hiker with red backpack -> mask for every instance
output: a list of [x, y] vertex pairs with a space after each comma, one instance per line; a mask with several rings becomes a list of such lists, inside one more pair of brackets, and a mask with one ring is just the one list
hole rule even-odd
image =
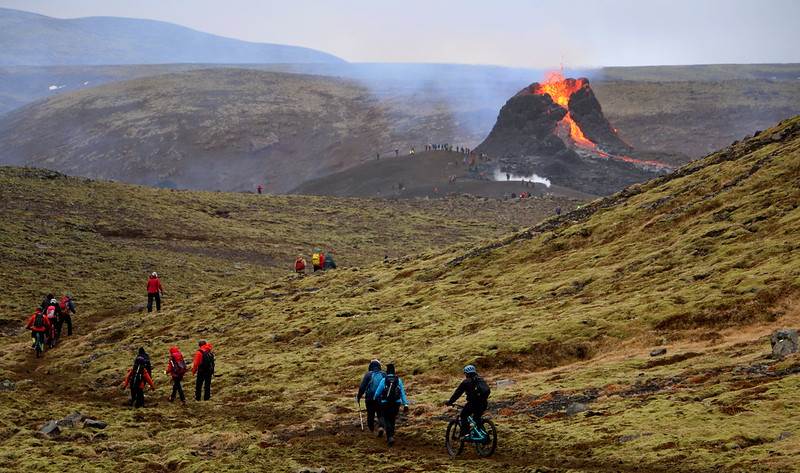
[[34, 314], [31, 315], [27, 324], [26, 329], [31, 330], [31, 334], [34, 341], [33, 345], [34, 350], [38, 341], [43, 346], [45, 342], [44, 338], [50, 330], [50, 322], [40, 308], [37, 308]]
[[133, 366], [128, 371], [123, 384], [123, 388], [130, 387], [131, 393], [131, 399], [130, 404], [135, 408], [143, 407], [144, 403], [144, 393], [145, 383], [149, 384], [152, 390], [156, 389], [147, 367], [150, 363], [144, 348], [139, 348], [138, 354], [134, 361]]
[[163, 295], [163, 288], [157, 273], [152, 271], [147, 283], [147, 295], [148, 293], [147, 309], [148, 313], [152, 312], [153, 303], [155, 300], [157, 312], [160, 312], [161, 304], [161, 295]]
[[377, 417], [379, 421], [378, 432], [379, 437], [383, 434], [383, 429], [380, 423], [380, 402], [375, 400], [375, 393], [380, 382], [384, 379], [385, 375], [381, 369], [381, 364], [379, 360], [375, 359], [368, 364], [368, 370], [364, 375], [360, 384], [356, 398], [357, 405], [360, 405], [361, 397], [364, 396], [367, 415], [367, 425], [370, 432], [374, 431], [375, 418]]
[[170, 351], [167, 367], [165, 373], [170, 375], [173, 384], [171, 396], [169, 398], [170, 403], [175, 400], [176, 393], [178, 394], [183, 405], [187, 404], [186, 403], [184, 392], [182, 388], [181, 382], [188, 369], [183, 356], [178, 347], [173, 346], [168, 350]]
[[215, 369], [215, 357], [212, 345], [205, 340], [200, 340], [198, 344], [199, 348], [195, 354], [193, 361], [192, 372], [196, 377], [195, 401], [201, 401], [201, 392], [203, 395], [203, 400], [209, 400], [211, 396], [211, 382]]
[[305, 274], [306, 262], [302, 255], [298, 255], [295, 261], [294, 268], [296, 273], [299, 274]]
[[60, 338], [63, 325], [65, 322], [67, 325], [67, 335], [72, 336], [72, 324], [71, 315], [76, 313], [75, 305], [70, 294], [64, 294], [59, 302], [59, 310], [61, 315], [57, 320], [57, 328], [56, 326], [57, 337]]
[[381, 420], [386, 432], [387, 444], [390, 448], [394, 443], [395, 425], [400, 406], [402, 405], [405, 413], [408, 413], [408, 403], [402, 379], [395, 374], [395, 365], [391, 363], [386, 365], [386, 376], [378, 384], [373, 400], [380, 401]]
[[481, 425], [481, 417], [488, 406], [488, 401], [491, 391], [485, 380], [479, 376], [474, 365], [466, 365], [463, 370], [465, 378], [459, 385], [445, 405], [451, 406], [460, 398], [462, 394], [466, 394], [467, 401], [461, 412], [460, 424], [462, 438], [468, 438], [470, 434], [470, 427], [468, 418], [471, 416], [477, 425]]
[[58, 324], [58, 320], [60, 319], [60, 308], [55, 298], [50, 300], [44, 313], [48, 321], [49, 328], [47, 332], [47, 343], [49, 348], [55, 347], [57, 339], [57, 335], [56, 328]]

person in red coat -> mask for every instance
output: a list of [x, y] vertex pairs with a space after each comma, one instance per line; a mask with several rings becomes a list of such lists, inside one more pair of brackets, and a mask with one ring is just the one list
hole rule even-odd
[[202, 392], [204, 400], [209, 400], [211, 396], [211, 382], [215, 369], [215, 357], [212, 345], [205, 340], [199, 340], [199, 350], [195, 354], [193, 361], [192, 372], [196, 377], [196, 381], [195, 400], [200, 401]]
[[157, 312], [160, 312], [161, 304], [161, 295], [163, 295], [163, 288], [156, 272], [153, 272], [148, 279], [147, 288], [148, 297], [147, 308], [148, 313], [152, 312], [153, 304], [155, 300]]
[[144, 349], [140, 347], [139, 354], [135, 360], [132, 368], [128, 370], [123, 384], [123, 388], [131, 388], [131, 403], [135, 408], [144, 406], [144, 394], [145, 383], [149, 384], [153, 391], [155, 388], [153, 381], [147, 369], [145, 360], [143, 359]]
[[34, 314], [30, 317], [26, 327], [27, 329], [31, 330], [32, 336], [34, 340], [34, 348], [37, 341], [38, 337], [42, 337], [42, 343], [44, 343], [44, 336], [51, 330], [51, 324], [49, 319], [43, 314], [41, 309], [37, 308]]
[[181, 382], [187, 370], [186, 364], [183, 356], [178, 347], [173, 346], [169, 350], [170, 353], [167, 366], [165, 373], [171, 377], [173, 384], [173, 389], [168, 401], [173, 402], [177, 393], [179, 396], [181, 401], [185, 406], [186, 402], [184, 392], [182, 388]]

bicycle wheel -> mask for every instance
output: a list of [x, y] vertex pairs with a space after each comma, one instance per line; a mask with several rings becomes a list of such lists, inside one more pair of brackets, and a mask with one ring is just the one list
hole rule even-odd
[[495, 452], [497, 445], [497, 433], [495, 424], [490, 420], [483, 420], [483, 429], [487, 435], [487, 439], [483, 442], [476, 442], [475, 445], [476, 453], [481, 457], [489, 457]]
[[446, 433], [445, 445], [448, 453], [451, 458], [455, 458], [462, 453], [464, 446], [460, 433], [460, 423], [456, 420], [451, 420], [447, 426]]

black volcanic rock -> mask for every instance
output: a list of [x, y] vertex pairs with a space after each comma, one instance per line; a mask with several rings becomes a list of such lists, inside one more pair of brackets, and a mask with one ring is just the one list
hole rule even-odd
[[620, 139], [602, 112], [602, 108], [586, 80], [580, 89], [572, 94], [569, 101], [569, 108], [572, 118], [579, 126], [586, 137], [605, 151], [618, 154], [631, 152], [632, 148]]

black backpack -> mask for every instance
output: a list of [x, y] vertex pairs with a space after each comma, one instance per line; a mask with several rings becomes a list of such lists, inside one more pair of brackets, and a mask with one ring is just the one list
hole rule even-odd
[[36, 315], [33, 326], [37, 328], [40, 328], [44, 326], [44, 316], [45, 315], [40, 312], [36, 314]]
[[202, 374], [209, 375], [213, 375], [215, 368], [215, 357], [212, 351], [207, 351], [201, 350], [202, 355], [202, 359], [201, 364], [199, 370]]
[[399, 379], [396, 375], [390, 374], [386, 375], [384, 389], [382, 393], [381, 397], [385, 402], [390, 403], [395, 403], [401, 399], [401, 394], [399, 384]]
[[484, 379], [480, 377], [476, 377], [473, 383], [473, 390], [475, 395], [478, 399], [482, 401], [486, 401], [491, 393], [491, 389]]
[[144, 365], [141, 363], [136, 363], [134, 367], [133, 372], [131, 379], [131, 387], [139, 388], [143, 381], [144, 375]]

